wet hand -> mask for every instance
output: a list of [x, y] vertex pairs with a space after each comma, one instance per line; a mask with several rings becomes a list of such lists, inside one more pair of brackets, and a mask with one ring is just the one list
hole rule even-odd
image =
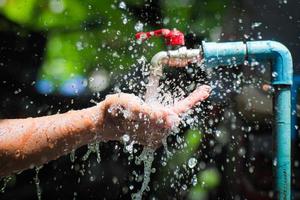
[[121, 93], [107, 96], [105, 100], [104, 131], [110, 135], [112, 139], [120, 138], [125, 134], [129, 135], [131, 141], [133, 140], [145, 146], [156, 147], [160, 146], [162, 139], [168, 135], [172, 129], [179, 125], [180, 121], [180, 115], [184, 113], [198, 103], [206, 99], [209, 95], [211, 89], [208, 85], [203, 85], [198, 88], [186, 98], [169, 107], [157, 104], [153, 105], [148, 104], [138, 97], [132, 94]]

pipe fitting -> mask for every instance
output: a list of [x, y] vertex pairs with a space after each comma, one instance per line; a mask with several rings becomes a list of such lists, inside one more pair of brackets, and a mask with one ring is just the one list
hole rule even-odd
[[171, 67], [183, 67], [190, 63], [196, 63], [201, 61], [201, 50], [199, 49], [187, 49], [186, 47], [182, 47], [176, 50], [164, 51], [162, 51], [155, 54], [151, 60], [151, 72], [155, 75], [161, 76], [162, 74], [162, 65], [167, 65]]
[[248, 59], [250, 62], [255, 61], [260, 61], [268, 59], [272, 62], [272, 72], [273, 70], [272, 79], [272, 84], [275, 85], [292, 85], [293, 79], [293, 65], [291, 53], [289, 51], [284, 45], [278, 42], [274, 41], [251, 41], [246, 43], [247, 47], [247, 53]]

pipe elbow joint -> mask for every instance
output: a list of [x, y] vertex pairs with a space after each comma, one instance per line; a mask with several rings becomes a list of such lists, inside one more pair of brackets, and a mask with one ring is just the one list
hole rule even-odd
[[246, 43], [247, 47], [247, 53], [248, 59], [250, 62], [254, 60], [259, 61], [266, 60], [270, 60], [272, 64], [272, 84], [275, 85], [292, 85], [293, 79], [293, 63], [291, 54], [287, 47], [280, 43], [275, 41], [251, 41]]

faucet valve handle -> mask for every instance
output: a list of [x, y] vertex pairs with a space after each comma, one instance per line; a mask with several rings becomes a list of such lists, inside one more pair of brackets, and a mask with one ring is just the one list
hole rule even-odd
[[135, 35], [136, 39], [139, 40], [143, 41], [153, 36], [161, 37], [165, 38], [166, 44], [171, 46], [184, 45], [185, 43], [184, 38], [184, 34], [181, 32], [175, 29], [171, 30], [167, 29], [161, 29], [157, 30], [148, 32], [140, 32]]

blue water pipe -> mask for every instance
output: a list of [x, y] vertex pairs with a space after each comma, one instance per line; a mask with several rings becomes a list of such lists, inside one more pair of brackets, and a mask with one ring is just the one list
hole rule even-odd
[[291, 107], [291, 89], [293, 82], [293, 67], [291, 54], [285, 46], [278, 42], [274, 41], [251, 41], [249, 42], [227, 42], [223, 43], [207, 42], [202, 43], [203, 56], [206, 67], [228, 66], [239, 65], [243, 65], [245, 61], [250, 62], [271, 62], [272, 78], [272, 84], [275, 90], [273, 103], [274, 117], [273, 129], [274, 135], [274, 153], [275, 179], [275, 195], [278, 200], [287, 200], [291, 199], [291, 132], [292, 134], [291, 123], [292, 110]]

